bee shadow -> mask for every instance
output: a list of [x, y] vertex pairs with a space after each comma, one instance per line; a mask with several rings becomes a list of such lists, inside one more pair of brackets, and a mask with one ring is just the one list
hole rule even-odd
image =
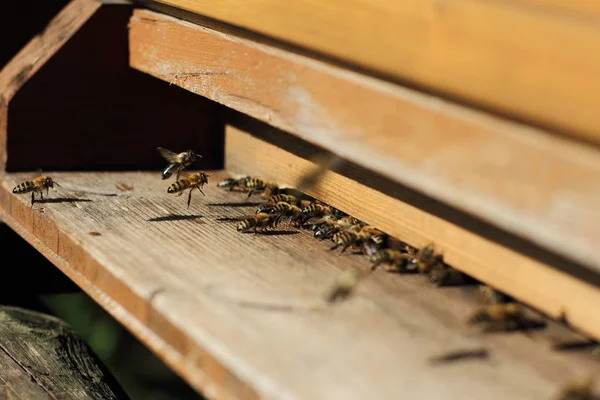
[[59, 203], [66, 203], [87, 202], [92, 202], [92, 200], [90, 199], [86, 199], [72, 198], [64, 197], [62, 198], [51, 198], [40, 200], [36, 199], [33, 203], [34, 204], [40, 204]]
[[573, 341], [557, 343], [552, 346], [552, 349], [558, 351], [571, 351], [586, 350], [595, 348], [599, 346], [598, 342], [586, 340], [581, 340], [579, 341]]
[[222, 203], [207, 203], [206, 205], [210, 207], [210, 206], [215, 207], [257, 207], [263, 204], [262, 202], [224, 202]]
[[183, 215], [171, 214], [166, 216], [151, 218], [146, 221], [151, 222], [158, 222], [173, 221], [190, 220], [194, 220], [199, 219], [204, 217], [201, 215]]

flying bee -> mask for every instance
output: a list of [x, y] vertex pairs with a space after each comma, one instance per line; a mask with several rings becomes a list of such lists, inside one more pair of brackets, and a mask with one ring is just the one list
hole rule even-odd
[[190, 174], [172, 183], [167, 190], [168, 193], [178, 193], [177, 196], [181, 196], [185, 190], [189, 188], [189, 194], [187, 204], [188, 209], [191, 201], [192, 190], [196, 189], [204, 195], [204, 193], [201, 189], [204, 185], [208, 183], [208, 175], [203, 172], [199, 172]]
[[31, 207], [35, 200], [35, 193], [39, 193], [43, 201], [43, 190], [45, 189], [48, 196], [49, 188], [54, 188], [54, 185], [61, 186], [50, 177], [46, 176], [40, 176], [31, 180], [21, 183], [14, 188], [13, 187], [12, 193], [17, 194], [23, 194], [31, 192]]
[[360, 278], [360, 272], [355, 269], [350, 269], [341, 273], [337, 278], [332, 286], [328, 291], [326, 295], [326, 300], [328, 303], [332, 303], [343, 300], [350, 296], [359, 282]]
[[485, 331], [510, 331], [534, 327], [536, 324], [532, 321], [526, 318], [523, 306], [518, 303], [506, 303], [502, 304], [494, 304], [475, 311], [468, 319], [468, 324], [487, 324]]
[[417, 264], [421, 273], [429, 273], [435, 265], [443, 262], [443, 255], [436, 252], [435, 248], [430, 244], [418, 250], [416, 256]]
[[190, 150], [188, 150], [180, 153], [176, 153], [162, 147], [158, 147], [157, 149], [163, 158], [167, 160], [169, 163], [162, 173], [162, 179], [168, 179], [175, 172], [177, 173], [176, 180], [179, 180], [180, 174], [183, 170], [197, 160], [195, 159], [203, 157]]
[[371, 257], [371, 270], [375, 270], [380, 264], [386, 264], [386, 270], [392, 272], [401, 272], [399, 273], [415, 272], [417, 268], [415, 259], [409, 255], [398, 250], [390, 249], [383, 249], [378, 251], [373, 255]]
[[267, 230], [276, 227], [279, 222], [279, 216], [265, 213], [259, 213], [247, 217], [243, 220], [237, 225], [237, 231], [242, 232], [249, 232], [251, 229], [255, 235], [259, 230]]
[[221, 181], [217, 183], [217, 187], [226, 188], [230, 189], [229, 190], [229, 191], [233, 191], [234, 189], [238, 189], [245, 188], [245, 183], [247, 179], [250, 179], [250, 177], [246, 176], [239, 178], [228, 178]]
[[433, 267], [429, 273], [429, 280], [438, 286], [455, 286], [467, 284], [474, 282], [469, 277], [456, 269], [451, 267], [444, 264], [439, 263]]

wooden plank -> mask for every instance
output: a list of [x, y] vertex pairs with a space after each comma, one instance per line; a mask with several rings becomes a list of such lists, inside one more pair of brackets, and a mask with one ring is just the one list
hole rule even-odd
[[162, 3], [241, 27], [366, 68], [402, 81], [485, 108], [568, 132], [579, 137], [598, 142], [600, 137], [600, 124], [595, 114], [600, 105], [597, 95], [600, 85], [595, 73], [600, 67], [600, 30], [596, 5], [564, 5], [578, 2], [467, 0], [412, 0], [399, 2], [358, 0], [322, 2], [318, 0], [295, 2], [231, 0], [217, 2], [196, 0], [156, 0]]
[[[327, 244], [314, 240], [309, 233], [252, 236], [238, 233], [231, 223], [216, 221], [222, 217], [234, 217], [254, 212], [254, 207], [242, 207], [245, 195], [216, 188], [215, 183], [227, 176], [222, 172], [212, 172], [204, 196], [194, 194], [190, 208], [185, 209], [186, 197], [171, 197], [158, 173], [51, 173], [62, 189], [51, 192], [49, 201], [30, 205], [28, 196], [12, 195], [12, 188], [31, 174], [4, 174], [0, 188], [0, 205], [5, 222], [37, 248], [186, 379], [210, 398], [234, 399], [355, 399], [364, 398], [395, 399], [400, 391], [408, 397], [518, 399], [545, 398], [572, 376], [597, 370], [597, 361], [584, 354], [553, 351], [548, 344], [557, 338], [544, 331], [503, 335], [482, 335], [465, 324], [465, 319], [481, 302], [461, 288], [434, 289], [423, 276], [376, 273], [360, 283], [354, 296], [336, 306], [326, 306], [322, 300], [325, 291], [340, 272], [349, 268], [369, 269], [369, 262], [360, 256], [340, 255], [327, 251]], [[491, 349], [491, 361], [458, 363], [444, 368], [429, 364], [428, 359], [445, 351], [482, 346]], [[114, 188], [120, 182], [134, 187], [130, 192], [119, 192]], [[102, 196], [97, 193], [113, 193], [117, 196]]]
[[131, 66], [280, 128], [417, 190], [596, 269], [600, 268], [600, 215], [596, 211], [600, 193], [592, 182], [600, 182], [600, 156], [596, 151], [567, 141], [555, 136], [459, 107], [398, 86], [373, 79], [230, 34], [194, 25], [152, 12], [137, 10], [130, 24]]
[[[62, 321], [52, 316], [15, 307], [0, 306], [0, 398], [31, 399], [129, 399], [126, 394], [113, 377], [80, 336]], [[2, 387], [13, 396], [2, 396]]]
[[[594, 306], [600, 301], [600, 290], [592, 284], [564, 272], [472, 232], [458, 222], [450, 222], [366, 185], [360, 182], [372, 182], [378, 178], [351, 167], [345, 167], [347, 177], [331, 171], [327, 172], [316, 186], [306, 189], [307, 193], [352, 215], [416, 247], [421, 247], [433, 241], [443, 252], [445, 260], [458, 269], [508, 294], [557, 319], [565, 318], [572, 326], [600, 339], [600, 318]], [[280, 147], [256, 138], [231, 126], [226, 129], [226, 166], [228, 170], [294, 186], [306, 174], [315, 168], [314, 164], [284, 150]], [[295, 150], [310, 156], [310, 146], [293, 144]], [[416, 205], [426, 203], [428, 199], [415, 199], [411, 199]], [[410, 199], [411, 195], [402, 195], [406, 199]]]

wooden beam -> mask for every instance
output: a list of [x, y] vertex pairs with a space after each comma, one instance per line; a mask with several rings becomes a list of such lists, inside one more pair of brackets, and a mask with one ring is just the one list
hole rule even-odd
[[[565, 319], [573, 326], [596, 338], [600, 338], [600, 319], [594, 305], [600, 303], [600, 289], [594, 284], [574, 276], [576, 270], [569, 270], [566, 264], [562, 265], [564, 271], [507, 247], [511, 243], [497, 243], [481, 235], [490, 229], [484, 226], [479, 234], [471, 230], [468, 215], [450, 222], [418, 207], [431, 201], [416, 194], [402, 194], [403, 201], [360, 182], [375, 183], [379, 178], [357, 168], [347, 167], [343, 169], [349, 176], [344, 176], [330, 171], [325, 174], [317, 186], [307, 189], [307, 193], [384, 231], [416, 247], [420, 247], [432, 242], [440, 247], [446, 261], [456, 268], [522, 301], [556, 319]], [[281, 147], [268, 143], [234, 127], [226, 127], [226, 169], [241, 174], [260, 177], [294, 187], [301, 178], [315, 167], [313, 163], [288, 152]], [[294, 150], [306, 156], [315, 154], [310, 146], [294, 143]], [[391, 188], [382, 189], [396, 194], [402, 190]]]
[[[212, 171], [209, 184], [202, 189], [206, 196], [194, 192], [190, 208], [186, 210], [186, 198], [169, 195], [159, 173], [48, 173], [63, 186], [50, 193], [47, 201], [29, 205], [29, 197], [11, 194], [14, 186], [31, 176], [26, 173], [1, 175], [0, 209], [7, 224], [34, 246], [195, 387], [211, 399], [315, 399], [395, 399], [400, 392], [410, 397], [456, 397], [502, 399], [544, 398], [572, 377], [597, 369], [597, 360], [584, 352], [560, 352], [551, 348], [558, 338], [582, 339], [550, 321], [547, 329], [526, 334], [484, 335], [464, 323], [470, 312], [485, 303], [467, 288], [433, 288], [424, 276], [376, 273], [359, 283], [353, 296], [334, 306], [327, 305], [322, 297], [342, 271], [352, 268], [366, 272], [370, 263], [362, 256], [336, 254], [306, 231], [276, 234], [255, 236], [237, 232], [234, 224], [217, 220], [224, 217], [239, 217], [255, 211], [244, 194], [223, 190], [215, 185], [228, 174]], [[429, 363], [428, 358], [453, 350], [483, 347], [490, 350], [490, 360], [456, 363], [443, 368]], [[125, 184], [133, 189], [120, 192], [115, 186]]]
[[600, 26], [598, 22], [598, 7], [577, 2], [544, 1], [446, 0], [410, 0], [401, 2], [357, 0], [349, 2], [341, 0], [325, 2], [317, 0], [297, 2], [230, 0], [216, 2], [203, 0], [156, 0], [162, 3], [231, 24], [384, 74], [395, 80], [420, 86], [433, 92], [555, 129], [598, 143], [600, 139], [600, 124], [594, 111], [600, 108], [600, 82], [596, 77], [600, 64]]
[[600, 156], [598, 152], [555, 136], [469, 110], [419, 93], [233, 35], [195, 25], [149, 11], [137, 10], [130, 22], [130, 62], [133, 67], [294, 134], [350, 160], [552, 250], [600, 270], [600, 215], [595, 211], [600, 200], [600, 194], [590, 182], [600, 182]]

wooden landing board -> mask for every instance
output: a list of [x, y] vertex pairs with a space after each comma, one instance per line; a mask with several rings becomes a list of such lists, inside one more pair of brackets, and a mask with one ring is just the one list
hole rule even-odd
[[[551, 351], [550, 344], [559, 338], [543, 332], [485, 335], [463, 323], [479, 302], [463, 288], [434, 289], [423, 277], [377, 273], [360, 283], [354, 296], [334, 307], [325, 306], [321, 297], [340, 272], [351, 267], [366, 269], [369, 263], [362, 256], [342, 255], [327, 251], [328, 245], [313, 239], [307, 232], [273, 235], [250, 235], [237, 233], [233, 224], [216, 220], [254, 212], [255, 207], [243, 206], [245, 194], [223, 191], [214, 184], [227, 176], [221, 172], [212, 173], [205, 197], [195, 192], [190, 209], [185, 208], [186, 198], [169, 195], [158, 173], [48, 173], [63, 185], [61, 191], [51, 191], [49, 202], [29, 205], [29, 197], [12, 195], [12, 188], [31, 174], [4, 174], [0, 191], [1, 218], [39, 250], [201, 392], [213, 399], [365, 399], [397, 399], [399, 393], [412, 398], [462, 398], [517, 399], [550, 398], [564, 381], [599, 370], [597, 361], [583, 355]], [[485, 346], [492, 352], [490, 361], [471, 361], [444, 366], [432, 366], [427, 359], [445, 351]], [[563, 331], [560, 335], [573, 340], [572, 334]]]
[[595, 112], [599, 107], [600, 80], [596, 79], [596, 72], [600, 67], [600, 32], [598, 5], [576, 5], [595, 1], [574, 1], [416, 0], [397, 1], [341, 0], [325, 2], [317, 0], [299, 2], [271, 0], [228, 0], [224, 1], [190, 0], [158, 0], [156, 2], [170, 5], [234, 25], [387, 75], [393, 79], [417, 85], [476, 105], [569, 132], [580, 137], [599, 142], [600, 126]]
[[[556, 319], [564, 318], [572, 325], [600, 340], [600, 317], [595, 306], [600, 303], [600, 291], [598, 287], [528, 256], [519, 253], [469, 230], [459, 223], [468, 221], [450, 222], [375, 189], [365, 186], [362, 182], [374, 182], [374, 174], [367, 175], [356, 168], [345, 167], [348, 177], [329, 171], [322, 177], [317, 186], [306, 188], [307, 193], [352, 215], [416, 247], [420, 247], [432, 242], [443, 251], [445, 260], [458, 269], [538, 309]], [[230, 126], [226, 130], [226, 169], [240, 174], [260, 177], [294, 187], [303, 176], [315, 168], [314, 164], [238, 129]], [[310, 157], [310, 146], [294, 143], [293, 149]], [[412, 201], [417, 204], [428, 201], [423, 198]]]
[[230, 34], [208, 29], [153, 12], [137, 10], [130, 22], [130, 60], [133, 67], [289, 132], [430, 196], [577, 261], [600, 269], [600, 213], [596, 212], [600, 197], [596, 182], [600, 182], [600, 154], [547, 133], [530, 129], [447, 103], [398, 86], [373, 79]]

